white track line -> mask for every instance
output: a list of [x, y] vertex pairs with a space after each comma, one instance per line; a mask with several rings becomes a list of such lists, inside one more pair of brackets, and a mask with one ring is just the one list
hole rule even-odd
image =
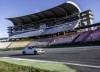
[[71, 65], [84, 67], [95, 68], [99, 68], [100, 70], [100, 66], [91, 65], [83, 64], [73, 63], [61, 62], [63, 64]]
[[54, 63], [58, 63], [70, 65], [77, 66], [85, 67], [92, 68], [96, 68], [100, 69], [100, 66], [93, 65], [81, 64], [75, 63], [63, 62], [58, 62], [52, 61], [42, 60], [38, 60], [34, 59], [36, 60], [28, 59], [17, 58], [5, 57], [0, 57], [1, 58], [10, 58], [16, 60], [25, 60], [32, 61], [43, 62]]

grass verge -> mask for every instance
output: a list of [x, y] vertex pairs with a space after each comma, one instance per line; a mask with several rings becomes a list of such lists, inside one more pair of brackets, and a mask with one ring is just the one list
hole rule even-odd
[[0, 58], [0, 72], [77, 72], [77, 70], [76, 69], [72, 69], [69, 67], [63, 64], [53, 63], [44, 62], [34, 61], [22, 60], [18, 60], [7, 58]]

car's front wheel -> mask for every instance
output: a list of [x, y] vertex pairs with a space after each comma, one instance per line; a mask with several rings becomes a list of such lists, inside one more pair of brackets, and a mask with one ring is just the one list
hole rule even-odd
[[34, 55], [38, 54], [37, 53], [36, 49], [34, 52]]

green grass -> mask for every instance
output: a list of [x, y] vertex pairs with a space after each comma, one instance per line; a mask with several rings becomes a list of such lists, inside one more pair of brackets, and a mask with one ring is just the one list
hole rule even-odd
[[[32, 61], [22, 60], [18, 60], [6, 58], [7, 59], [1, 58], [0, 61], [0, 72], [77, 72], [76, 69], [72, 69], [69, 67], [63, 64], [53, 63], [44, 62]], [[3, 66], [7, 66], [5, 67], [3, 69]], [[34, 71], [36, 70], [41, 70], [39, 71]], [[4, 71], [7, 69], [8, 71]], [[9, 68], [10, 70], [8, 70]], [[20, 69], [22, 70], [19, 70]], [[32, 71], [29, 71], [30, 70]]]
[[5, 62], [0, 61], [0, 72], [53, 72], [55, 71], [44, 70], [40, 69], [27, 66], [25, 66], [17, 65]]

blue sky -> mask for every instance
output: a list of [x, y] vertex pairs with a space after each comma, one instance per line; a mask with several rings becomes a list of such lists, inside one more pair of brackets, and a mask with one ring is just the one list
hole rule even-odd
[[[21, 16], [34, 13], [48, 9], [63, 3], [67, 1], [68, 0], [0, 0], [0, 37], [6, 37], [8, 36], [7, 31], [7, 27], [9, 26], [13, 26], [13, 24], [9, 21], [4, 18], [7, 18]], [[81, 9], [83, 11], [90, 9], [93, 11], [94, 17], [94, 23], [99, 22], [100, 22], [100, 0], [69, 0], [75, 2]]]

